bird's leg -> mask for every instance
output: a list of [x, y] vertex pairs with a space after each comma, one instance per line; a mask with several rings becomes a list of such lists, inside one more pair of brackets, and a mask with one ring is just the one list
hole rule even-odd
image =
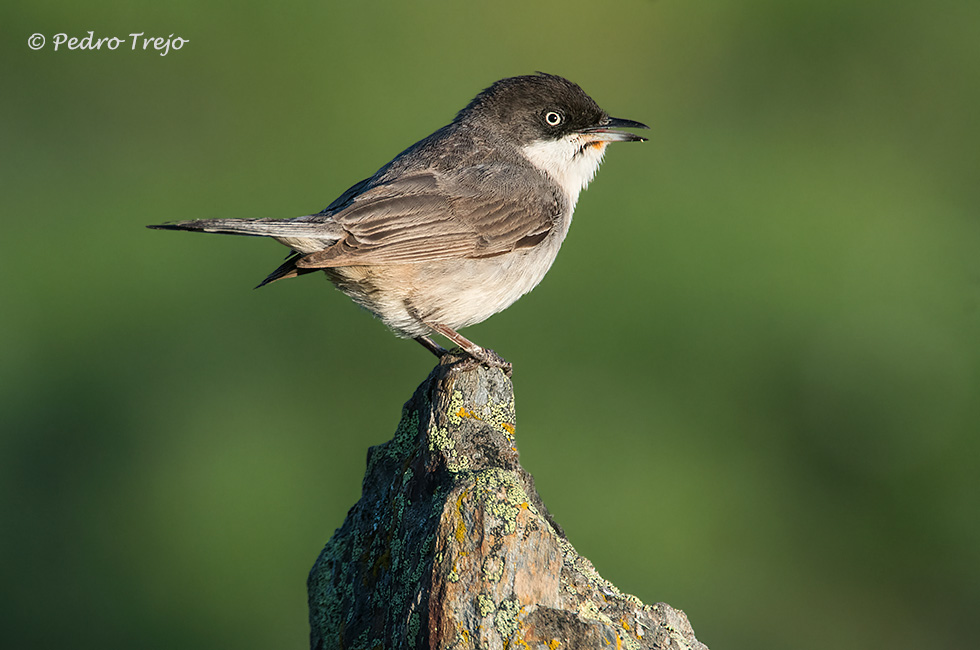
[[433, 341], [432, 339], [426, 336], [420, 336], [413, 339], [415, 340], [432, 353], [439, 358], [447, 354], [447, 350]]
[[[489, 367], [497, 367], [502, 369], [509, 378], [512, 373], [512, 364], [491, 350], [482, 347], [470, 341], [451, 328], [440, 324], [426, 323], [427, 326], [457, 345], [474, 360]], [[429, 343], [435, 345], [430, 338]], [[419, 342], [424, 337], [420, 337]], [[421, 343], [427, 347], [426, 343]]]

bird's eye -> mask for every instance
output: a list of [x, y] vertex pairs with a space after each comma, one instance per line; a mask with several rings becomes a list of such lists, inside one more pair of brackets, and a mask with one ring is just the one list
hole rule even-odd
[[558, 112], [554, 111], [550, 111], [545, 114], [545, 120], [547, 124], [554, 127], [560, 124], [563, 120], [563, 116]]

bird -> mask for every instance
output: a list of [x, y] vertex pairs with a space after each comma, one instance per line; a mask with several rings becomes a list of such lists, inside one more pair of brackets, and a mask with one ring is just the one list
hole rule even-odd
[[642, 122], [610, 117], [580, 86], [560, 76], [540, 73], [500, 79], [476, 95], [450, 123], [401, 152], [371, 176], [355, 184], [319, 213], [291, 218], [212, 218], [154, 224], [148, 228], [269, 237], [291, 249], [287, 259], [257, 286], [320, 271], [341, 291], [374, 315], [399, 337], [415, 339], [439, 358], [448, 352], [432, 338], [438, 334], [462, 349], [466, 362], [501, 368], [510, 376], [512, 365], [496, 353], [463, 337], [458, 330], [483, 321], [503, 310], [540, 283], [552, 265], [568, 231], [579, 195], [592, 182], [609, 143], [647, 140], [625, 129], [647, 129]]

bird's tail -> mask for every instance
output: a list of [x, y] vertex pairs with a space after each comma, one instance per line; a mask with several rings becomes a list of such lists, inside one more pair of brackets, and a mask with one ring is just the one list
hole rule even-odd
[[[273, 219], [202, 219], [195, 220], [171, 222], [146, 226], [151, 229], [172, 230], [179, 230], [251, 236], [261, 236], [278, 238], [307, 237], [315, 236], [312, 231], [316, 229], [316, 225], [308, 221]], [[321, 223], [318, 234], [322, 237], [323, 228]]]
[[309, 220], [249, 219], [201, 219], [148, 225], [147, 228], [165, 230], [180, 230], [211, 233], [271, 237], [295, 249], [283, 264], [259, 284], [257, 288], [277, 280], [294, 277], [319, 270], [319, 268], [298, 268], [296, 262], [304, 256], [297, 248], [311, 247], [318, 250], [335, 242], [338, 237], [331, 235], [324, 223]]

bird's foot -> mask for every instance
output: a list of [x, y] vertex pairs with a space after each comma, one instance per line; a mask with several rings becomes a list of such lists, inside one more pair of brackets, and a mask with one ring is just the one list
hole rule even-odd
[[457, 362], [460, 368], [464, 370], [469, 370], [477, 367], [483, 365], [489, 368], [500, 368], [508, 378], [512, 376], [513, 369], [513, 365], [502, 357], [492, 350], [480, 347], [473, 349], [456, 348], [451, 353], [459, 353], [464, 357], [461, 361]]
[[420, 336], [415, 339], [427, 349], [441, 359], [445, 358], [447, 354], [464, 358], [457, 362], [449, 362], [454, 365], [458, 363], [462, 369], [467, 370], [482, 365], [492, 368], [500, 368], [508, 377], [512, 377], [513, 365], [491, 350], [480, 346], [470, 341], [449, 327], [437, 324], [428, 324], [433, 330], [459, 346], [449, 352], [437, 344], [428, 336]]

